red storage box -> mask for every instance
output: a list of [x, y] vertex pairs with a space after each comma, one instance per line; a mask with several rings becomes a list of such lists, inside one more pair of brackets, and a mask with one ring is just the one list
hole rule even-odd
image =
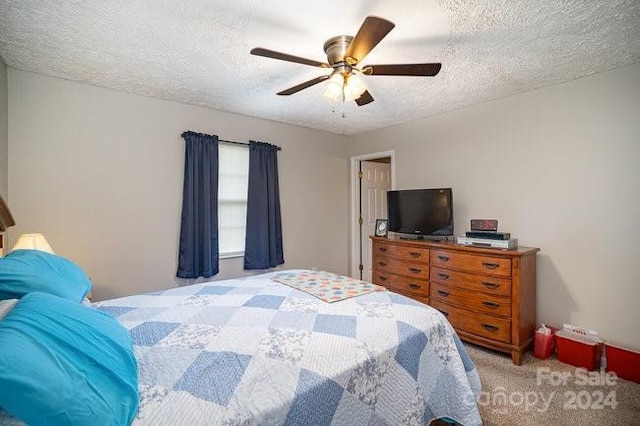
[[557, 357], [559, 361], [578, 367], [581, 367], [591, 371], [598, 369], [600, 365], [600, 361], [602, 353], [602, 343], [597, 339], [587, 337], [573, 332], [567, 331], [563, 329], [558, 331], [555, 339], [557, 351]]
[[614, 372], [621, 378], [640, 383], [640, 353], [632, 350], [626, 349], [607, 343], [606, 342], [605, 347], [607, 363], [607, 371]]

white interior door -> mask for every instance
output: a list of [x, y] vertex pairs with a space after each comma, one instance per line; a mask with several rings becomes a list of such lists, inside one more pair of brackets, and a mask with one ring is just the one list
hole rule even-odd
[[387, 215], [386, 192], [391, 189], [390, 164], [388, 163], [369, 161], [361, 161], [361, 168], [362, 176], [360, 180], [361, 184], [361, 197], [360, 210], [362, 221], [360, 241], [362, 268], [362, 279], [366, 281], [371, 281], [372, 275], [372, 243], [369, 237], [374, 234], [376, 219], [386, 219]]

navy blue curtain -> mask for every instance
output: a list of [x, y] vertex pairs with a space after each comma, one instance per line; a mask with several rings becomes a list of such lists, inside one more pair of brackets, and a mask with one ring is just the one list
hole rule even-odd
[[185, 164], [179, 252], [177, 276], [181, 278], [211, 277], [219, 272], [218, 223], [218, 137], [214, 135], [208, 135], [192, 132], [186, 132], [181, 135], [185, 141]]
[[244, 269], [267, 269], [284, 263], [282, 239], [281, 217], [279, 191], [277, 156], [278, 147], [265, 143], [250, 141], [249, 146], [249, 173]]

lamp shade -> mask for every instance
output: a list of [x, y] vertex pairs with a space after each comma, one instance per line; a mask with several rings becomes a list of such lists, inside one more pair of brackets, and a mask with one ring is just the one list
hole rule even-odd
[[0, 232], [5, 231], [9, 227], [15, 225], [15, 222], [4, 200], [0, 194]]
[[39, 233], [35, 233], [31, 234], [22, 234], [13, 248], [13, 250], [23, 249], [27, 249], [38, 250], [50, 253], [55, 254], [53, 250], [43, 235]]

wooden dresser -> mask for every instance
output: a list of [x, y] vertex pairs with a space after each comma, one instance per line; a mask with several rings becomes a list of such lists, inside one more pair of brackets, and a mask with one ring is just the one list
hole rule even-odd
[[536, 323], [536, 255], [538, 248], [520, 247], [514, 250], [505, 250], [464, 246], [449, 242], [420, 241], [395, 238], [371, 237], [373, 241], [373, 268], [372, 281], [389, 289], [430, 305], [442, 312], [448, 319], [463, 340], [501, 351], [511, 353], [513, 363], [520, 366], [522, 354], [532, 342]]

